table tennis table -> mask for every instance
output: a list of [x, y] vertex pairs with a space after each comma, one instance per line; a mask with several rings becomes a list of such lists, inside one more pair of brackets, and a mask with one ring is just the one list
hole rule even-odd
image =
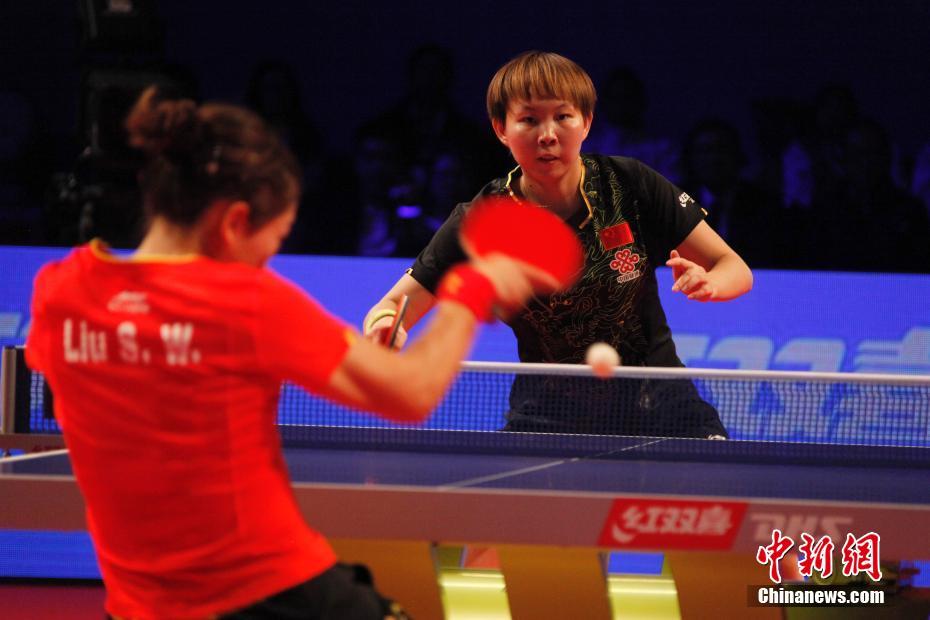
[[[527, 433], [484, 433], [406, 429], [382, 431], [377, 443], [350, 445], [356, 429], [280, 427], [297, 500], [308, 522], [332, 540], [343, 558], [365, 561], [374, 568], [383, 589], [408, 605], [416, 618], [441, 618], [443, 614], [433, 549], [434, 543], [496, 546], [513, 618], [568, 617], [611, 618], [601, 554], [612, 549], [664, 551], [675, 579], [682, 617], [702, 617], [709, 611], [732, 617], [781, 617], [777, 608], [747, 608], [747, 586], [768, 584], [768, 569], [753, 558], [759, 546], [770, 543], [773, 527], [797, 540], [801, 532], [830, 536], [840, 546], [847, 532], [860, 536], [873, 530], [881, 536], [881, 560], [930, 558], [930, 537], [914, 535], [930, 529], [930, 462], [926, 449], [628, 437], [553, 436]], [[0, 503], [0, 529], [85, 530], [83, 507], [64, 449], [0, 460], [0, 497], [15, 499]]]

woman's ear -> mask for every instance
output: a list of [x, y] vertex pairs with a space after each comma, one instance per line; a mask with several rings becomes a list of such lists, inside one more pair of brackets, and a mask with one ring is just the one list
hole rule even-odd
[[494, 117], [491, 122], [495, 134], [502, 144], [503, 144], [509, 148], [508, 139], [505, 133], [505, 121], [502, 121]]
[[251, 233], [251, 222], [250, 220], [251, 208], [247, 202], [239, 200], [231, 203], [227, 206], [222, 216], [220, 225], [222, 237], [227, 246], [234, 247]]

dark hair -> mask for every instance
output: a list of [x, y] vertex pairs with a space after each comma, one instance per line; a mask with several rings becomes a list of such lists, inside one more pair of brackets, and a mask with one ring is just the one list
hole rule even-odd
[[536, 51], [527, 51], [510, 60], [497, 71], [489, 85], [486, 98], [487, 110], [490, 119], [505, 122], [509, 102], [516, 100], [529, 100], [533, 98], [557, 98], [571, 102], [586, 117], [593, 114], [597, 96], [595, 88], [588, 74], [578, 65], [569, 59], [555, 53]]
[[127, 117], [126, 124], [130, 145], [144, 151], [150, 159], [142, 174], [141, 186], [148, 215], [160, 215], [179, 225], [190, 225], [196, 222], [216, 199], [245, 200], [250, 206], [250, 221], [254, 227], [260, 226], [298, 200], [300, 192], [300, 172], [293, 155], [260, 117], [238, 106], [215, 103], [196, 105], [192, 100], [165, 100], [153, 85], [145, 90]]

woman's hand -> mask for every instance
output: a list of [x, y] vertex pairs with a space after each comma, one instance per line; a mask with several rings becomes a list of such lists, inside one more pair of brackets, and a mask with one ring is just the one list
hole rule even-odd
[[[373, 342], [381, 344], [386, 344], [395, 319], [395, 314], [390, 314], [379, 318], [369, 325], [365, 325], [364, 337]], [[407, 340], [408, 334], [402, 324], [397, 329], [393, 345], [393, 348], [397, 350], [402, 349]]]
[[710, 275], [704, 268], [697, 264], [680, 256], [677, 250], [672, 250], [666, 265], [672, 268], [674, 283], [671, 291], [679, 291], [687, 295], [688, 299], [705, 302], [717, 298], [717, 289]]

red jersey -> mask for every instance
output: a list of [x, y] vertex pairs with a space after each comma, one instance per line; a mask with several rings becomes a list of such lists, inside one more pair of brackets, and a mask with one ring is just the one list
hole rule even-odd
[[347, 351], [353, 332], [293, 285], [268, 270], [197, 257], [138, 260], [117, 258], [96, 242], [44, 267], [36, 277], [26, 354], [29, 365], [45, 374], [55, 395], [55, 414], [64, 434], [75, 476], [85, 498], [88, 522], [107, 590], [107, 612], [126, 618], [201, 617], [241, 608], [317, 575], [334, 564], [335, 556], [324, 538], [305, 524], [294, 500], [275, 425], [279, 387], [286, 378], [312, 391], [326, 384]]

